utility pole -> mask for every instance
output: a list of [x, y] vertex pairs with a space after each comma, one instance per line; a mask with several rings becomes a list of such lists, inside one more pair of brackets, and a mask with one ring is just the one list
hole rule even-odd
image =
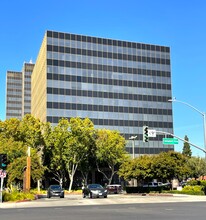
[[26, 192], [29, 192], [30, 191], [31, 179], [31, 162], [30, 151], [30, 147], [28, 147], [27, 156], [27, 160], [26, 175], [26, 184], [25, 188]]

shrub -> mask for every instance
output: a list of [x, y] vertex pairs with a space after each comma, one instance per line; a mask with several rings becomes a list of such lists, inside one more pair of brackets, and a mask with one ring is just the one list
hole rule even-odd
[[201, 186], [205, 186], [206, 188], [206, 180], [201, 180], [200, 183]]
[[3, 201], [14, 201], [29, 200], [33, 200], [35, 199], [35, 195], [32, 193], [28, 193], [20, 192], [14, 191], [16, 192], [10, 192], [12, 193], [7, 192], [3, 192]]
[[198, 180], [191, 180], [187, 181], [187, 184], [186, 185], [192, 186], [199, 185], [198, 182]]
[[203, 186], [195, 185], [194, 186], [190, 185], [191, 186], [187, 185], [189, 186], [185, 186], [182, 190], [183, 193], [193, 195], [204, 195], [204, 188]]

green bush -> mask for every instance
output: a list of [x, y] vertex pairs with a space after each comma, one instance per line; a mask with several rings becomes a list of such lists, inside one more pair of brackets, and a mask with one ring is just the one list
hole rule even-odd
[[192, 185], [189, 185], [185, 186], [182, 190], [183, 194], [185, 192], [186, 194], [195, 195], [204, 195], [204, 189], [203, 191], [204, 187], [199, 185], [194, 185], [194, 186]]
[[187, 184], [185, 185], [189, 186], [187, 185], [192, 186], [199, 185], [198, 182], [198, 180], [191, 180], [187, 181]]
[[201, 186], [205, 186], [206, 188], [206, 180], [201, 180], [200, 183]]
[[15, 201], [30, 200], [34, 200], [35, 198], [35, 194], [31, 193], [27, 193], [14, 191], [15, 192], [8, 193], [10, 192], [3, 192], [3, 201]]
[[47, 190], [43, 190], [41, 189], [39, 193], [38, 189], [33, 189], [29, 191], [31, 192], [29, 193], [36, 194], [40, 194], [40, 195], [48, 193], [47, 192]]

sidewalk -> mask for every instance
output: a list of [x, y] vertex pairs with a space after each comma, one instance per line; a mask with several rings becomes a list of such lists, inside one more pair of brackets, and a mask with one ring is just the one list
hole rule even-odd
[[38, 208], [45, 207], [71, 206], [94, 205], [105, 205], [122, 204], [126, 204], [149, 203], [159, 203], [182, 202], [206, 202], [206, 196], [195, 196], [178, 194], [170, 195], [165, 195], [161, 194], [157, 195], [143, 195], [145, 196], [134, 194], [119, 194], [115, 195], [108, 195], [108, 198], [92, 199], [87, 198], [85, 199], [82, 198], [82, 195], [66, 195], [64, 199], [54, 198], [49, 199], [45, 198], [35, 200], [31, 201], [13, 202], [5, 202], [0, 204], [0, 208], [23, 208], [40, 207]]

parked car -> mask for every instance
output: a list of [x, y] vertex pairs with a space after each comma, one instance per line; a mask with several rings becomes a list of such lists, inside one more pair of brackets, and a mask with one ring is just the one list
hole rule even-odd
[[91, 198], [95, 197], [97, 198], [102, 197], [107, 198], [107, 189], [103, 188], [103, 186], [99, 184], [90, 184], [85, 187], [83, 187], [82, 192], [83, 198], [89, 197]]
[[56, 197], [64, 198], [64, 189], [59, 185], [50, 185], [48, 189], [47, 190], [47, 198]]
[[106, 188], [108, 192], [108, 194], [117, 194], [122, 193], [122, 186], [119, 184], [109, 184], [111, 185], [107, 185]]

